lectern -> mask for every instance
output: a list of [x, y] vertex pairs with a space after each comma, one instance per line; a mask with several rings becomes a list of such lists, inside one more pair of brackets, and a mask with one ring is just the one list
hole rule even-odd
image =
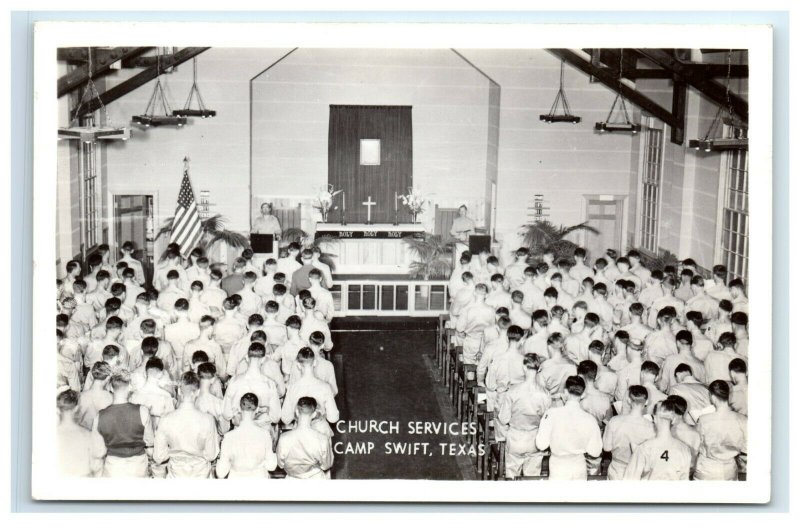
[[261, 234], [251, 233], [250, 238], [250, 244], [254, 254], [273, 254], [274, 234]]
[[491, 235], [470, 235], [468, 247], [471, 254], [476, 255], [485, 250], [486, 251], [491, 253]]

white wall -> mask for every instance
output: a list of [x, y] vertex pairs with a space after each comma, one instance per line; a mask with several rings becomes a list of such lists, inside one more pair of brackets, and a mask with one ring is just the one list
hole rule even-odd
[[480, 204], [486, 199], [488, 122], [489, 112], [489, 81], [450, 50], [373, 50], [299, 49], [261, 75], [253, 84], [253, 194], [279, 197], [300, 195], [313, 196], [328, 180], [328, 134], [330, 105], [412, 105], [413, 143], [413, 185], [431, 195], [431, 200], [443, 207], [454, 207], [462, 203]]
[[549, 203], [551, 222], [565, 225], [583, 222], [585, 218], [584, 194], [627, 194], [630, 168], [631, 136], [593, 133], [594, 122], [605, 120], [614, 98], [613, 92], [599, 83], [590, 84], [586, 75], [568, 66], [565, 72], [565, 90], [573, 113], [583, 117], [580, 124], [547, 124], [539, 121], [539, 115], [548, 113], [558, 90], [561, 60], [543, 50], [458, 50], [501, 86], [498, 168], [498, 201], [497, 225], [498, 237], [506, 238], [509, 249], [518, 245], [515, 239], [520, 225], [526, 221], [526, 207], [534, 194], [542, 192]]

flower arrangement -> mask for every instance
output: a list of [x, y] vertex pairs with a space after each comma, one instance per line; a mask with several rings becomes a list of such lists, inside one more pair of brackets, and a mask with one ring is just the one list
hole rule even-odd
[[327, 222], [328, 213], [332, 209], [337, 209], [338, 207], [333, 205], [333, 198], [342, 192], [342, 190], [334, 190], [333, 185], [329, 184], [320, 188], [315, 198], [316, 203], [312, 206], [319, 211], [322, 217], [322, 222]]
[[404, 195], [399, 195], [399, 198], [404, 206], [406, 206], [412, 215], [412, 222], [416, 222], [417, 216], [424, 211], [424, 207], [427, 200], [426, 195], [423, 194], [421, 190], [409, 187], [408, 190], [408, 194]]

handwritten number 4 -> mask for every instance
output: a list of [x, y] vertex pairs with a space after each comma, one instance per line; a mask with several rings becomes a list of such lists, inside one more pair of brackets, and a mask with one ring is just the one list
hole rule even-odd
[[668, 450], [666, 450], [660, 455], [660, 459], [661, 459], [668, 462], [669, 460], [669, 455]]

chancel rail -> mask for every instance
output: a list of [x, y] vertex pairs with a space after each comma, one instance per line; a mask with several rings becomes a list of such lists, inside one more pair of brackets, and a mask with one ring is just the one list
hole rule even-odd
[[344, 229], [340, 230], [333, 230], [317, 231], [314, 238], [329, 237], [334, 237], [340, 239], [401, 239], [407, 237], [421, 237], [421, 232], [417, 231], [385, 230], [349, 230]]
[[416, 280], [412, 279], [400, 280], [355, 279], [353, 280], [335, 280], [331, 292], [334, 302], [335, 316], [396, 316], [435, 317], [448, 312], [449, 303], [448, 280]]

